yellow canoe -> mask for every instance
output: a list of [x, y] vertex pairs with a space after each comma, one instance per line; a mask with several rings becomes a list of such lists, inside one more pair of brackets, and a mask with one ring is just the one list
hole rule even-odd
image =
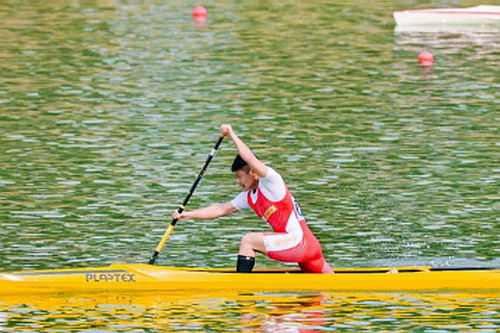
[[203, 290], [256, 292], [275, 291], [426, 291], [453, 290], [479, 290], [500, 291], [500, 270], [495, 268], [469, 268], [439, 269], [428, 267], [368, 268], [337, 268], [334, 274], [307, 274], [288, 269], [258, 269], [251, 273], [236, 273], [230, 269], [183, 268], [156, 266], [144, 264], [115, 264], [105, 267], [25, 271], [0, 273], [0, 294], [17, 294], [49, 292], [135, 291], [186, 291]]

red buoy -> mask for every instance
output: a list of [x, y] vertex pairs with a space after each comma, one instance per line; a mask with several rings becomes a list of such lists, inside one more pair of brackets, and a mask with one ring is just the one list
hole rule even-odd
[[197, 6], [192, 9], [192, 14], [193, 18], [198, 19], [203, 19], [207, 17], [208, 13], [207, 9], [205, 7], [201, 6]]
[[434, 61], [433, 54], [427, 51], [424, 51], [419, 54], [418, 59], [422, 66], [432, 66]]

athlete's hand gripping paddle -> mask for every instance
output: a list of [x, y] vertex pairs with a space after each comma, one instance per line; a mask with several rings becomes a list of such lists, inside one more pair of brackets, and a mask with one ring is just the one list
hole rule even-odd
[[[222, 133], [215, 144], [212, 150], [208, 156], [206, 161], [204, 165], [200, 171], [195, 181], [191, 187], [187, 195], [177, 210], [180, 215], [184, 210], [196, 188], [201, 180], [208, 166], [215, 155], [216, 152], [223, 140], [225, 133]], [[158, 244], [153, 254], [150, 258], [148, 264], [154, 265], [159, 255], [167, 241], [169, 237], [177, 223], [178, 219], [174, 218]]]

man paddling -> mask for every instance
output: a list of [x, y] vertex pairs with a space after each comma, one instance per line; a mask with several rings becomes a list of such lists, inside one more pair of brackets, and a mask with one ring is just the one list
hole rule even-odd
[[206, 207], [190, 211], [174, 212], [172, 218], [182, 220], [210, 220], [231, 214], [243, 209], [253, 209], [259, 217], [267, 221], [275, 232], [256, 232], [247, 234], [241, 239], [237, 262], [237, 272], [251, 272], [255, 264], [256, 253], [260, 252], [273, 259], [284, 262], [297, 262], [303, 272], [312, 273], [333, 273], [332, 269], [323, 256], [321, 246], [307, 225], [299, 207], [282, 178], [275, 170], [267, 166], [255, 156], [251, 150], [235, 133], [230, 124], [222, 124], [221, 129], [222, 136], [230, 137], [238, 150], [238, 154], [234, 160], [231, 169], [235, 175], [238, 183], [244, 190], [232, 200], [224, 203], [213, 204]]

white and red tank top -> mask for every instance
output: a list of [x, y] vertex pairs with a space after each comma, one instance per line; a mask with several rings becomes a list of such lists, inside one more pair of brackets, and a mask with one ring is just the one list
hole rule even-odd
[[280, 175], [273, 169], [268, 167], [267, 177], [259, 179], [259, 185], [257, 189], [242, 192], [235, 197], [230, 203], [238, 210], [250, 208], [254, 210], [258, 216], [269, 223], [275, 232], [292, 232], [297, 231], [301, 233], [300, 221], [304, 221], [300, 208], [296, 203], [288, 188]]

